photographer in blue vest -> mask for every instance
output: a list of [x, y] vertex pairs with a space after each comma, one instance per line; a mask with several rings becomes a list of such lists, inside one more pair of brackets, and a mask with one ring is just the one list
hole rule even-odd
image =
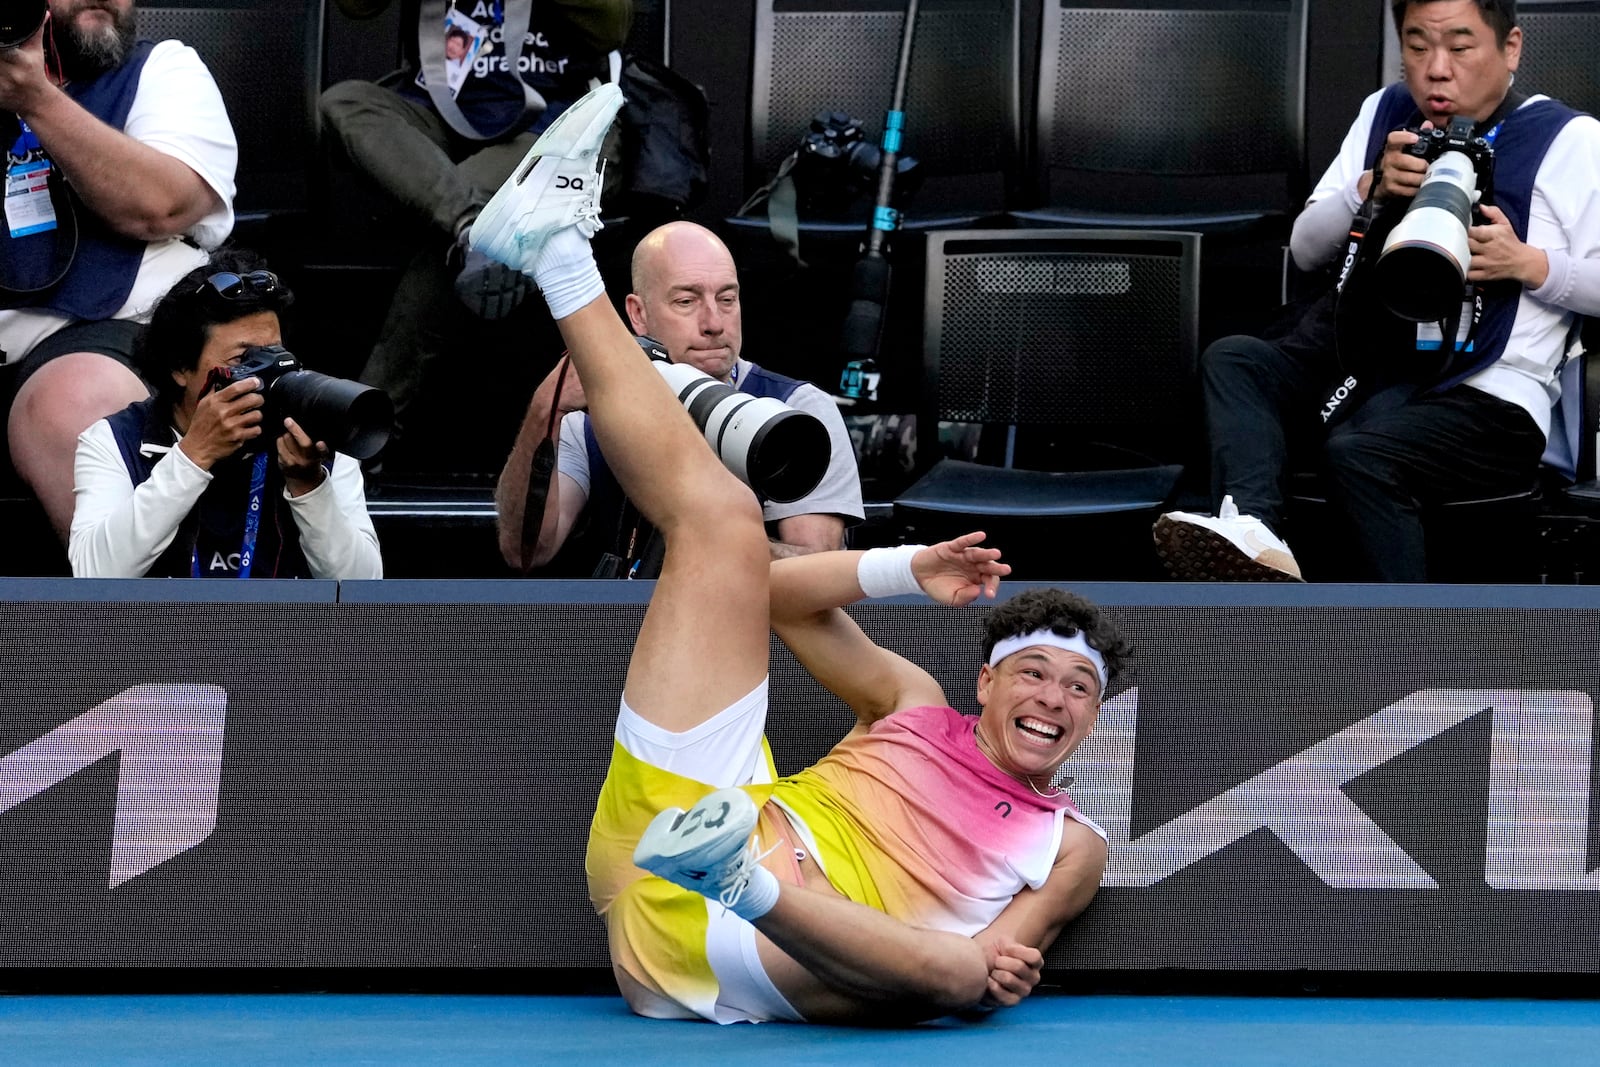
[[[431, 370], [457, 352], [470, 352], [482, 331], [472, 319], [497, 320], [511, 314], [532, 289], [526, 277], [469, 249], [464, 236], [484, 205], [542, 131], [572, 102], [598, 83], [615, 81], [632, 13], [632, 0], [401, 0], [403, 70], [379, 83], [348, 79], [324, 90], [319, 101], [320, 114], [355, 168], [429, 233], [402, 277], [361, 379], [391, 395], [396, 411], [395, 433], [384, 459], [386, 471], [402, 467], [427, 446], [412, 430], [419, 397]], [[393, 0], [336, 0], [344, 15], [369, 18], [389, 8]]]
[[14, 370], [7, 425], [11, 465], [40, 500], [58, 534], [65, 540], [73, 508], [73, 459], [78, 435], [93, 422], [149, 394], [130, 364], [140, 324], [175, 280], [204, 260], [232, 229], [236, 142], [219, 90], [195, 51], [176, 41], [137, 41], [133, 0], [49, 0], [47, 21], [25, 42], [0, 50], [0, 136], [6, 150], [5, 226], [0, 231], [0, 346]]
[[[839, 549], [846, 529], [864, 518], [859, 476], [852, 445], [834, 400], [814, 385], [770, 372], [742, 358], [742, 319], [737, 272], [730, 251], [714, 233], [694, 223], [679, 220], [651, 230], [634, 249], [631, 292], [626, 299], [627, 316], [635, 333], [658, 340], [674, 362], [687, 364], [748, 394], [778, 399], [819, 419], [827, 430], [831, 454], [825, 474], [812, 492], [786, 504], [764, 499], [762, 506], [774, 558]], [[496, 489], [500, 551], [510, 566], [523, 570], [548, 564], [573, 539], [573, 566], [587, 573], [597, 557], [619, 575], [654, 578], [661, 547], [610, 472], [583, 411], [587, 403], [577, 373], [562, 360], [536, 391]], [[550, 472], [537, 539], [525, 543], [524, 520], [535, 452], [550, 434], [556, 437], [557, 461]]]
[[[1403, 56], [1403, 81], [1369, 96], [1293, 229], [1290, 249], [1302, 270], [1341, 266], [1341, 280], [1280, 340], [1228, 337], [1208, 347], [1201, 364], [1217, 515], [1171, 512], [1156, 523], [1157, 550], [1178, 578], [1297, 581], [1301, 570], [1282, 535], [1286, 472], [1293, 456], [1323, 472], [1330, 505], [1347, 530], [1352, 578], [1420, 583], [1429, 577], [1421, 513], [1430, 503], [1512, 494], [1536, 485], [1560, 390], [1559, 374], [1582, 316], [1600, 314], [1600, 123], [1548, 97], [1512, 88], [1524, 41], [1513, 0], [1398, 0], [1392, 5]], [[1441, 300], [1419, 302], [1431, 272], [1448, 259], [1458, 272], [1440, 287]], [[1446, 156], [1430, 158], [1431, 147], [1454, 145]], [[1452, 192], [1450, 174], [1463, 171], [1462, 186]]]
[[281, 317], [293, 295], [253, 253], [228, 249], [182, 277], [156, 307], [135, 356], [156, 394], [95, 423], [80, 435], [76, 456], [76, 501], [68, 549], [74, 575], [80, 577], [160, 577], [381, 579], [382, 565], [376, 533], [367, 511], [359, 462], [315, 440], [290, 416], [274, 427], [265, 422], [266, 399], [257, 356], [262, 346], [282, 346]]

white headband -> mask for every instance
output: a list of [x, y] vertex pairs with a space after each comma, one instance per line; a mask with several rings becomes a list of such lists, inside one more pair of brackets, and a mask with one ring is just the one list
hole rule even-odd
[[1103, 693], [1108, 684], [1108, 674], [1103, 655], [1088, 643], [1080, 631], [1066, 638], [1047, 627], [1030, 633], [1004, 638], [995, 644], [988, 662], [992, 668], [1005, 658], [1027, 647], [1041, 645], [1054, 647], [1078, 654], [1089, 660], [1096, 668]]

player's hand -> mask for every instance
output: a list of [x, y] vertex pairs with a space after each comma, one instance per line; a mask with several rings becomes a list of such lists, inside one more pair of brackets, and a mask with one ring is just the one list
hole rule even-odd
[[1493, 205], [1483, 205], [1480, 210], [1486, 220], [1485, 224], [1470, 227], [1468, 233], [1471, 258], [1468, 280], [1475, 283], [1513, 278], [1529, 288], [1538, 288], [1548, 278], [1548, 258], [1542, 250], [1521, 242], [1503, 211]]
[[1014, 941], [998, 941], [983, 944], [989, 969], [986, 993], [981, 1003], [987, 1006], [1008, 1007], [1019, 1003], [1033, 992], [1042, 977], [1043, 955], [1037, 948]]
[[981, 595], [991, 599], [996, 595], [1000, 579], [1011, 572], [1009, 564], [999, 562], [1001, 553], [998, 549], [979, 547], [985, 538], [983, 532], [975, 532], [928, 547], [914, 556], [912, 562], [913, 574], [929, 597], [941, 603], [958, 606], [970, 603]]
[[308, 434], [291, 418], [284, 419], [284, 431], [279, 437], [276, 445], [279, 466], [284, 476], [286, 487], [291, 496], [298, 497], [318, 487], [327, 477], [325, 463], [331, 453], [325, 442], [312, 442]]
[[[1420, 139], [1417, 133], [1406, 130], [1389, 132], [1377, 171], [1377, 186], [1370, 192], [1375, 200], [1408, 199], [1416, 195], [1428, 170], [1429, 162], [1408, 153], [1408, 149]], [[1424, 122], [1421, 128], [1427, 131], [1433, 129], [1432, 122]], [[1370, 185], [1372, 178], [1367, 178], [1366, 183]]]
[[261, 382], [259, 378], [251, 377], [206, 394], [200, 398], [186, 431], [178, 446], [200, 469], [209, 470], [218, 461], [234, 454], [246, 442], [260, 436], [264, 398], [260, 392]]

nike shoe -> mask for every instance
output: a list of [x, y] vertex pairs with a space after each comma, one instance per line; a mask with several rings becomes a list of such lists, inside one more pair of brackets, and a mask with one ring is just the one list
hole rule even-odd
[[1257, 518], [1239, 513], [1231, 496], [1225, 496], [1217, 517], [1177, 511], [1161, 515], [1154, 527], [1153, 534], [1158, 555], [1173, 575], [1182, 580], [1243, 581], [1302, 581], [1301, 571], [1288, 546]]
[[725, 907], [732, 908], [742, 896], [761, 857], [753, 838], [759, 810], [749, 795], [739, 788], [726, 788], [711, 793], [689, 809], [669, 808], [658, 814], [643, 833], [632, 857], [635, 865], [681, 887], [721, 902]]
[[569, 226], [577, 226], [586, 238], [602, 229], [599, 212], [603, 167], [598, 155], [606, 134], [625, 99], [617, 85], [607, 84], [596, 88], [563, 111], [537, 140], [516, 169], [485, 206], [469, 229], [469, 246], [494, 260], [531, 276], [539, 254], [550, 236]]

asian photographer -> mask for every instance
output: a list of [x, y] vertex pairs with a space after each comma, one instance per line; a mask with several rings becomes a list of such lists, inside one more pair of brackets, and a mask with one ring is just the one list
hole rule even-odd
[[[383, 571], [377, 536], [367, 511], [359, 462], [307, 434], [303, 407], [299, 420], [285, 413], [278, 386], [299, 364], [281, 346], [281, 318], [293, 295], [256, 255], [226, 249], [180, 279], [157, 305], [136, 352], [137, 363], [156, 394], [90, 426], [79, 438], [75, 468], [75, 502], [68, 551], [75, 577], [301, 577], [346, 579], [380, 579]], [[354, 385], [300, 371], [305, 376], [353, 389]]]
[[[1201, 362], [1216, 516], [1171, 512], [1155, 525], [1156, 548], [1176, 576], [1189, 579], [1298, 580], [1300, 567], [1283, 539], [1284, 484], [1291, 462], [1322, 472], [1331, 509], [1352, 552], [1348, 578], [1419, 583], [1430, 578], [1421, 513], [1427, 506], [1453, 499], [1510, 495], [1536, 484], [1560, 388], [1559, 374], [1581, 317], [1600, 313], [1600, 122], [1536, 92], [1512, 89], [1524, 39], [1513, 0], [1397, 0], [1392, 6], [1403, 54], [1403, 80], [1369, 97], [1293, 228], [1290, 249], [1302, 270], [1344, 265], [1339, 283], [1278, 341], [1236, 336], [1211, 344]], [[1484, 558], [1507, 549], [1486, 538]]]

